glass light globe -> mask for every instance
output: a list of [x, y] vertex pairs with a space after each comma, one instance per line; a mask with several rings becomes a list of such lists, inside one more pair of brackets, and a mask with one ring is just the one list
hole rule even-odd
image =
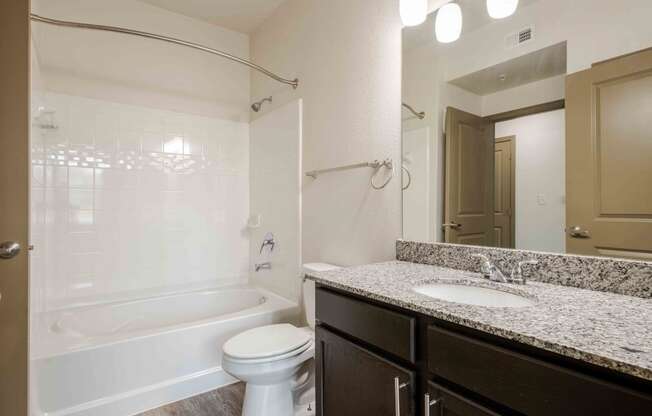
[[405, 26], [416, 26], [422, 24], [426, 20], [428, 8], [428, 0], [400, 0], [400, 14], [402, 21]]
[[488, 13], [492, 18], [497, 19], [501, 19], [512, 15], [516, 10], [518, 6], [519, 0], [487, 0], [487, 9]]
[[448, 43], [456, 41], [460, 37], [462, 29], [462, 12], [460, 6], [455, 3], [447, 3], [438, 10], [435, 23], [435, 31], [437, 40], [441, 43]]

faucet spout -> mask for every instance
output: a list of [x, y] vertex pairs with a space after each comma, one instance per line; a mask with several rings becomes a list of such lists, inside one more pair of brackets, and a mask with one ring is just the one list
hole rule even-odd
[[272, 266], [270, 262], [265, 262], [263, 263], [255, 264], [255, 271], [258, 272], [261, 270], [271, 270], [272, 268]]
[[484, 277], [489, 280], [492, 281], [504, 283], [508, 283], [508, 280], [503, 273], [486, 255], [480, 254], [475, 254], [472, 256], [481, 259], [481, 271]]

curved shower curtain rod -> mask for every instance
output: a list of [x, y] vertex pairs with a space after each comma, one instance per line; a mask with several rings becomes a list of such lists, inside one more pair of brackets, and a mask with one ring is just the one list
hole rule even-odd
[[132, 35], [146, 38], [159, 40], [188, 47], [213, 54], [247, 66], [266, 75], [271, 78], [277, 81], [291, 86], [296, 89], [299, 83], [298, 79], [291, 80], [283, 78], [260, 66], [249, 61], [219, 50], [198, 44], [166, 36], [119, 27], [93, 24], [78, 22], [59, 20], [45, 17], [32, 13], [30, 15], [31, 20], [48, 24], [59, 26], [86, 29], [105, 31]]
[[425, 112], [417, 112], [413, 107], [408, 104], [404, 103], [402, 103], [402, 107], [406, 108], [409, 111], [415, 116], [420, 119], [424, 119], [426, 114]]

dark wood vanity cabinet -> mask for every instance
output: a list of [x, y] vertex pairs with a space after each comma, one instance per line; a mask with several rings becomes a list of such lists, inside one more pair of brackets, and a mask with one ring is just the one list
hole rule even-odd
[[316, 358], [320, 389], [319, 407], [322, 415], [353, 416], [366, 415], [395, 416], [398, 404], [399, 416], [414, 416], [413, 401], [413, 387], [415, 383], [415, 372], [401, 367], [321, 327], [316, 332], [317, 351]]
[[318, 323], [316, 330], [317, 416], [339, 416], [358, 415], [395, 416], [398, 403], [400, 416], [487, 416], [504, 415], [561, 416], [633, 416], [652, 415], [652, 383], [576, 361], [534, 348], [398, 308], [318, 286], [316, 297], [316, 316]]
[[428, 382], [427, 386], [428, 398], [427, 396], [429, 410], [425, 410], [426, 405], [424, 400], [424, 415], [437, 416], [498, 416], [499, 414], [475, 402], [471, 399], [448, 389], [442, 386], [432, 382]]

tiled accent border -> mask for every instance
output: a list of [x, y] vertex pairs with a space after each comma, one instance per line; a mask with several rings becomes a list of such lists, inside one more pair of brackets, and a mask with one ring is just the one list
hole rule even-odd
[[525, 267], [524, 272], [527, 278], [541, 282], [646, 298], [652, 298], [652, 262], [626, 260], [585, 256], [556, 254], [530, 251], [439, 243], [425, 243], [396, 240], [396, 260], [441, 266], [459, 270], [479, 272], [479, 261], [471, 256], [476, 253], [486, 254], [502, 271], [509, 272], [518, 261], [533, 259], [540, 261], [538, 265]]

